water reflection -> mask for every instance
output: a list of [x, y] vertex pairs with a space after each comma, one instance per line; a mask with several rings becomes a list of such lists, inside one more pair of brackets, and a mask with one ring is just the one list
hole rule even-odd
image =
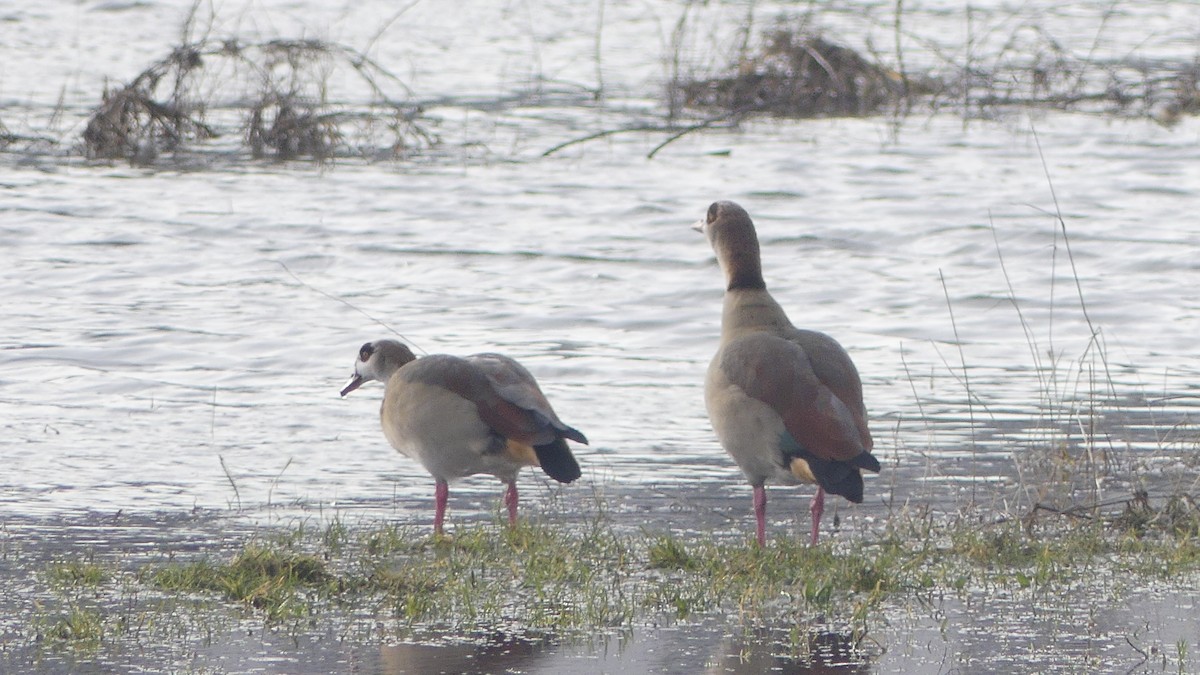
[[542, 673], [560, 675], [585, 675], [598, 672], [627, 672], [632, 673], [757, 675], [768, 672], [802, 675], [864, 673], [871, 671], [870, 659], [854, 646], [852, 635], [814, 629], [796, 634], [778, 630], [747, 630], [730, 634], [719, 625], [704, 624], [634, 631], [615, 636], [598, 636], [590, 640], [570, 640], [560, 643], [550, 639], [496, 633], [468, 640], [451, 635], [444, 639], [425, 637], [419, 642], [381, 645], [379, 675], [442, 673], [480, 674], [502, 672]]
[[528, 672], [536, 669], [538, 661], [551, 657], [550, 640], [537, 640], [498, 633], [494, 633], [472, 641], [458, 641], [451, 643], [440, 643], [436, 640], [417, 643], [384, 644], [380, 648], [379, 675], [400, 675], [438, 673], [484, 674], [502, 672]]
[[793, 638], [775, 631], [760, 631], [746, 632], [727, 638], [706, 672], [712, 675], [758, 675], [762, 673], [779, 673], [799, 675], [866, 673], [871, 672], [870, 662], [862, 652], [856, 648], [852, 635], [814, 629], [798, 637], [799, 645], [785, 644]]

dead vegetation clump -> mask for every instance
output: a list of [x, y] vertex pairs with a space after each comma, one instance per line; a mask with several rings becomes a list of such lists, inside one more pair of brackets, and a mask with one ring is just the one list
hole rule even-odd
[[987, 117], [1007, 109], [1039, 108], [1087, 112], [1126, 117], [1150, 117], [1162, 123], [1172, 124], [1182, 115], [1200, 112], [1197, 84], [1197, 63], [1135, 57], [1103, 58], [1092, 55], [1095, 47], [1083, 56], [1066, 47], [1041, 27], [1021, 24], [988, 62], [979, 61], [960, 68], [959, 77], [948, 79], [944, 100], [963, 105], [965, 115]]
[[9, 130], [2, 120], [0, 120], [0, 151], [6, 148], [17, 140], [17, 136], [9, 131]]
[[685, 100], [689, 106], [722, 109], [737, 113], [761, 112], [790, 117], [864, 115], [872, 113], [903, 95], [908, 85], [900, 74], [870, 61], [852, 49], [835, 43], [820, 35], [779, 28], [768, 34], [762, 52], [742, 58], [733, 75], [685, 82], [682, 87]]
[[[236, 153], [248, 149], [254, 158], [323, 160], [339, 156], [397, 157], [434, 144], [437, 140], [420, 124], [420, 107], [392, 99], [384, 90], [382, 82], [404, 85], [365, 56], [341, 45], [315, 40], [276, 40], [246, 45], [235, 39], [205, 39], [176, 48], [120, 89], [105, 92], [102, 104], [92, 113], [82, 137], [88, 158], [123, 159], [138, 163], [152, 162], [162, 153], [220, 151]], [[334, 101], [330, 83], [336, 83], [341, 100]]]
[[1200, 63], [1166, 63], [1157, 61], [1120, 64], [1111, 68], [1110, 79], [1114, 88], [1119, 88], [1124, 92], [1120, 100], [1123, 104], [1123, 111], [1147, 116], [1168, 127], [1178, 123], [1183, 116], [1200, 114]]
[[935, 51], [934, 57], [944, 65], [922, 71], [906, 70], [904, 54], [898, 48], [891, 60], [901, 64], [896, 69], [825, 36], [806, 17], [791, 26], [784, 22], [764, 33], [756, 49], [744, 48], [725, 75], [676, 80], [671, 87], [673, 102], [735, 118], [748, 113], [763, 113], [783, 117], [861, 116], [890, 111], [907, 112], [922, 104], [933, 112], [951, 106], [970, 118], [990, 118], [1011, 110], [1052, 109], [1132, 117], [1148, 117], [1168, 126], [1184, 115], [1200, 113], [1200, 63], [1129, 57], [1108, 59], [1072, 51], [1038, 26], [1022, 23], [993, 55], [984, 58], [968, 55], [965, 63], [958, 57]]
[[1158, 532], [1177, 537], [1200, 537], [1200, 507], [1190, 494], [1183, 493], [1175, 494], [1168, 497], [1161, 507], [1153, 507], [1146, 491], [1138, 491], [1133, 498], [1126, 502], [1124, 511], [1114, 519], [1114, 525], [1122, 529], [1142, 535]]
[[280, 159], [293, 159], [305, 156], [320, 158], [331, 157], [343, 139], [338, 127], [337, 114], [322, 114], [310, 105], [304, 105], [288, 99], [269, 96], [251, 108], [247, 131], [247, 141], [254, 158], [258, 159], [274, 155]]
[[[189, 98], [184, 84], [194, 70], [202, 67], [203, 56], [194, 49], [181, 47], [142, 72], [129, 84], [115, 91], [105, 91], [102, 103], [91, 116], [82, 135], [89, 158], [121, 158], [151, 161], [160, 151], [175, 151], [187, 142], [209, 139], [218, 134], [201, 120], [202, 108]], [[164, 97], [159, 90], [164, 79], [171, 82]]]

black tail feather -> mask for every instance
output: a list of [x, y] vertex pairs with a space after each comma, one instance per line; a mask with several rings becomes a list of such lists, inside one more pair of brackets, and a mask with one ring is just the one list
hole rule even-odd
[[552, 442], [534, 446], [535, 452], [543, 471], [552, 478], [563, 483], [570, 483], [582, 476], [580, 467], [563, 438], [557, 438]]
[[863, 452], [850, 461], [852, 464], [860, 468], [868, 470], [877, 473], [881, 471], [881, 466], [877, 458], [876, 458], [868, 452]]
[[862, 503], [864, 498], [864, 484], [861, 473], [856, 469], [848, 473], [836, 482], [831, 482], [827, 485], [825, 481], [821, 482], [822, 487], [829, 493], [842, 496], [854, 503]]
[[589, 443], [583, 433], [565, 424], [560, 427], [557, 427], [561, 435], [566, 438], [580, 443], [586, 445]]
[[[864, 484], [860, 470], [856, 460], [849, 462], [821, 460], [808, 456], [807, 461], [810, 469], [820, 485], [826, 492], [844, 497], [854, 503], [862, 503], [864, 496]], [[870, 455], [864, 453], [861, 457]], [[879, 466], [877, 460], [874, 465]]]
[[864, 451], [847, 461], [819, 459], [801, 445], [789, 433], [784, 433], [781, 443], [786, 463], [790, 463], [791, 458], [798, 458], [804, 460], [818, 483], [826, 492], [844, 497], [854, 503], [862, 503], [864, 496], [864, 483], [860, 469], [865, 469], [877, 473], [882, 469], [879, 461], [869, 451]]

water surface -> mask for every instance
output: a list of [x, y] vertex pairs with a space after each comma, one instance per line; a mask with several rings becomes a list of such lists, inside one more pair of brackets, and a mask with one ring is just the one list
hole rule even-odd
[[[359, 344], [396, 332], [426, 353], [500, 351], [522, 360], [538, 377], [560, 415], [593, 441], [578, 452], [585, 478], [564, 491], [531, 472], [521, 476], [524, 509], [535, 517], [582, 509], [600, 493], [621, 525], [740, 537], [750, 528], [749, 489], [715, 441], [702, 407], [702, 376], [718, 338], [721, 279], [710, 249], [690, 227], [716, 198], [740, 201], [758, 224], [768, 285], [796, 324], [829, 332], [849, 348], [861, 372], [883, 475], [868, 479], [866, 504], [835, 506], [845, 533], [869, 531], [902, 503], [951, 513], [970, 503], [1028, 506], [1040, 486], [1030, 472], [1047, 446], [1102, 453], [1111, 471], [1067, 500], [1128, 496], [1138, 486], [1158, 497], [1194, 489], [1200, 296], [1199, 125], [1190, 117], [1168, 129], [1148, 119], [1022, 111], [983, 121], [946, 112], [895, 119], [759, 120], [685, 136], [647, 159], [663, 134], [623, 133], [539, 156], [565, 140], [662, 117], [671, 31], [684, 11], [693, 12], [681, 55], [697, 71], [726, 62], [746, 5], [605, 4], [597, 65], [597, 8], [551, 3], [468, 3], [454, 16], [419, 2], [370, 49], [426, 101], [445, 143], [435, 157], [409, 163], [342, 160], [328, 165], [223, 162], [203, 170], [85, 163], [67, 153], [108, 78], [125, 81], [174, 46], [188, 2], [20, 4], [4, 10], [0, 41], [28, 67], [7, 69], [0, 85], [4, 123], [11, 131], [61, 140], [38, 151], [5, 153], [0, 204], [0, 427], [6, 471], [0, 474], [0, 514], [10, 546], [33, 547], [32, 533], [49, 528], [56, 547], [88, 547], [119, 535], [102, 524], [131, 515], [153, 523], [214, 511], [245, 527], [332, 516], [428, 524], [433, 484], [426, 473], [388, 448], [376, 424], [380, 387], [337, 398]], [[1099, 634], [1030, 627], [993, 597], [985, 620], [971, 607], [945, 607], [962, 625], [948, 631], [916, 618], [882, 630], [883, 656], [857, 669], [1016, 668], [1034, 652], [1046, 670], [1072, 670], [1071, 654], [1100, 651], [1107, 666], [1134, 667], [1122, 630], [1140, 622], [1195, 627], [1194, 598], [1168, 594], [1161, 605], [1131, 607], [1121, 598]], [[984, 5], [966, 22], [957, 3], [909, 3], [911, 66], [937, 66], [970, 30], [981, 53], [1026, 22], [1098, 56], [1192, 57], [1197, 8], [1181, 2]], [[470, 659], [531, 672], [586, 672], [597, 663], [652, 671], [695, 663], [720, 669], [735, 637], [716, 622], [664, 633], [669, 655], [659, 664], [638, 637], [603, 647], [470, 647]], [[389, 3], [264, 3], [219, 15], [210, 31], [264, 37], [306, 34], [363, 46], [396, 11]], [[205, 655], [227, 671], [250, 651], [264, 654], [254, 670], [290, 673], [294, 654], [325, 653], [323, 665], [358, 663], [367, 672], [397, 672], [423, 648], [389, 644], [324, 649], [263, 641], [219, 642]], [[890, 40], [890, 3], [848, 3], [822, 20], [861, 39]], [[495, 480], [479, 477], [453, 486], [451, 520], [488, 519], [501, 492]], [[807, 490], [776, 490], [771, 529], [806, 532]], [[140, 546], [183, 545], [185, 530], [145, 528]], [[758, 25], [790, 5], [756, 5]], [[96, 543], [61, 522], [101, 527]], [[1190, 631], [1155, 633], [1164, 645]], [[45, 124], [61, 96], [63, 115]]]

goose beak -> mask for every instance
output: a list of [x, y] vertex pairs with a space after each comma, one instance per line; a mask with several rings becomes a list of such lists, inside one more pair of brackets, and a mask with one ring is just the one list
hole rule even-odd
[[704, 228], [706, 223], [704, 219], [699, 219], [690, 227], [697, 232], [704, 233]]
[[365, 381], [362, 376], [356, 373], [349, 379], [340, 392], [340, 396], [343, 397], [360, 387]]

